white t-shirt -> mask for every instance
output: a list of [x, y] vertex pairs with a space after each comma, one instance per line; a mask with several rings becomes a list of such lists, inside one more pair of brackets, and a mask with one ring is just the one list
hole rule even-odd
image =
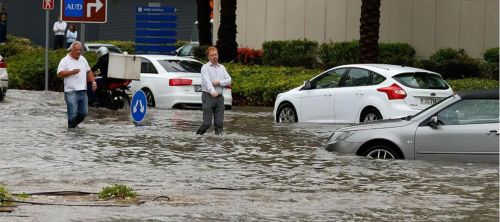
[[75, 59], [68, 54], [61, 60], [58, 66], [57, 73], [64, 71], [69, 71], [75, 69], [80, 69], [79, 73], [75, 75], [71, 75], [64, 78], [64, 91], [66, 92], [73, 91], [86, 90], [87, 86], [87, 72], [91, 70], [91, 69], [86, 59], [81, 55], [78, 60]]

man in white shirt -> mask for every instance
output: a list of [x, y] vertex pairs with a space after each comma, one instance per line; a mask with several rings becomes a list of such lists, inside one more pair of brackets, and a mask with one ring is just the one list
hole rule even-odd
[[59, 16], [58, 19], [58, 21], [54, 23], [53, 30], [55, 35], [54, 40], [54, 50], [56, 49], [63, 48], [64, 46], [64, 42], [65, 32], [67, 25], [67, 23], [61, 20], [63, 19]]
[[81, 43], [77, 41], [71, 45], [71, 52], [64, 57], [60, 62], [58, 66], [57, 73], [58, 77], [64, 78], [64, 95], [67, 106], [68, 122], [68, 128], [76, 128], [85, 118], [88, 112], [87, 84], [87, 80], [92, 81], [92, 89], [94, 92], [97, 88], [93, 73], [86, 59], [81, 54]]
[[209, 62], [203, 65], [201, 69], [202, 79], [202, 96], [203, 118], [203, 123], [198, 130], [196, 134], [203, 135], [212, 124], [212, 115], [214, 119], [215, 133], [217, 135], [222, 134], [223, 130], [224, 110], [225, 110], [223, 92], [225, 87], [231, 85], [231, 79], [225, 67], [218, 63], [218, 50], [214, 47], [208, 47], [206, 53]]

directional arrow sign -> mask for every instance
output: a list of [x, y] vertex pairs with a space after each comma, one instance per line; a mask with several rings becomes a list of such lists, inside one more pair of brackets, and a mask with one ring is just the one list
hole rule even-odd
[[142, 90], [137, 90], [134, 94], [131, 101], [130, 107], [131, 115], [134, 121], [134, 122], [139, 123], [143, 120], [146, 114], [147, 110], [147, 98], [145, 94]]
[[91, 23], [105, 23], [107, 20], [107, 0], [61, 0], [61, 10], [62, 20], [68, 22]]

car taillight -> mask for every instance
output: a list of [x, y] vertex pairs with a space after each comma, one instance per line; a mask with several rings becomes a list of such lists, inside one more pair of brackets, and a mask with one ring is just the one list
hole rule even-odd
[[190, 85], [192, 84], [192, 80], [190, 79], [170, 79], [169, 82], [169, 86], [181, 86]]
[[384, 92], [386, 93], [390, 101], [391, 100], [400, 99], [404, 99], [407, 95], [405, 91], [400, 86], [395, 83], [394, 84], [388, 87], [378, 88], [377, 91]]
[[7, 66], [8, 65], [4, 62], [3, 58], [1, 61], [0, 59], [0, 68], [6, 68]]

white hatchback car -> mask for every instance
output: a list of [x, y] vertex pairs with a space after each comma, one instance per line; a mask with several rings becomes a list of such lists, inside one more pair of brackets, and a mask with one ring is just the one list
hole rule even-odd
[[4, 98], [6, 94], [8, 87], [9, 79], [8, 81], [8, 76], [7, 67], [5, 62], [2, 56], [0, 54], [0, 100], [1, 102]]
[[421, 69], [403, 66], [380, 64], [356, 64], [354, 65], [345, 65], [332, 68], [307, 81], [303, 85], [284, 93], [278, 94], [274, 107], [273, 115], [276, 122], [311, 122], [334, 123], [353, 123], [374, 121], [379, 119], [398, 118], [413, 115], [427, 107], [453, 94], [452, 88], [442, 79], [440, 74]]
[[[142, 57], [141, 68], [140, 81], [132, 81], [130, 85], [130, 89], [132, 93], [138, 90], [143, 90], [147, 96], [148, 107], [166, 108], [168, 109], [173, 108], [202, 109], [201, 93], [202, 95], [201, 86], [202, 81], [201, 72], [201, 68], [203, 64], [196, 60], [188, 58], [182, 57], [163, 55], [137, 55]], [[226, 109], [231, 109], [232, 105], [232, 100], [231, 89], [227, 88], [223, 93]]]

